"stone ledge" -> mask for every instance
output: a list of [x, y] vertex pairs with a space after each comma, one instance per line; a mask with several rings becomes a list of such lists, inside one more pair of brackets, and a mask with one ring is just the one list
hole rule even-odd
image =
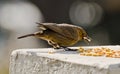
[[[10, 60], [10, 74], [120, 74], [120, 58], [112, 58], [100, 57], [84, 56], [80, 56], [77, 52], [73, 51], [54, 51], [57, 53], [51, 54], [47, 53], [53, 49], [51, 48], [42, 48], [40, 49], [19, 49], [12, 52]], [[114, 49], [120, 49], [120, 46], [100, 46], [103, 47], [108, 47]], [[92, 48], [96, 47], [101, 47], [99, 46], [91, 46], [93, 47]], [[92, 47], [84, 47], [85, 48], [91, 48]]]

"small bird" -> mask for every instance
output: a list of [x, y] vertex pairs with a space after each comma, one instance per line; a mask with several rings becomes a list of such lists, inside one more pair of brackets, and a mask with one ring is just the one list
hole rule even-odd
[[71, 50], [75, 51], [72, 49], [68, 48], [68, 46], [71, 46], [75, 44], [79, 41], [84, 40], [88, 42], [88, 43], [91, 42], [91, 38], [89, 38], [89, 37], [84, 29], [81, 27], [69, 24], [64, 24], [66, 23], [61, 24], [51, 23], [35, 23], [38, 24], [38, 28], [40, 29], [39, 31], [32, 34], [28, 34], [23, 36], [18, 37], [18, 39], [20, 39], [26, 37], [33, 36], [44, 40], [48, 42], [49, 45], [53, 46], [54, 49], [60, 49], [62, 48], [66, 50], [67, 52], [67, 50]]

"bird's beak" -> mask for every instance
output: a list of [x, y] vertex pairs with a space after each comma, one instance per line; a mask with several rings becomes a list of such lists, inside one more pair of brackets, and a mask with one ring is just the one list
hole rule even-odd
[[89, 44], [91, 42], [91, 38], [87, 36], [88, 37], [83, 37], [84, 41]]

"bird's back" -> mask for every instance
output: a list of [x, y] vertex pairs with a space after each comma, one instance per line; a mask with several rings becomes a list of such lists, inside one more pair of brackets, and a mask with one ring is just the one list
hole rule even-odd
[[48, 36], [45, 36], [49, 38], [48, 39], [58, 43], [59, 45], [66, 46], [74, 45], [76, 43], [80, 40], [82, 39], [82, 34], [83, 36], [82, 32], [83, 34], [83, 29], [80, 27], [72, 25], [67, 24], [63, 24], [49, 23], [44, 23], [41, 25], [40, 23], [40, 26], [42, 26], [46, 28], [46, 29], [43, 33]]

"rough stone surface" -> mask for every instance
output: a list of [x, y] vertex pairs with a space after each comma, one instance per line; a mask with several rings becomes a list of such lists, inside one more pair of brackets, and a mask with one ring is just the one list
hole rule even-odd
[[[12, 52], [10, 60], [10, 74], [120, 74], [120, 58], [108, 58], [101, 56], [103, 57], [98, 57], [84, 56], [80, 56], [77, 52], [73, 51], [55, 51], [55, 53], [51, 54], [47, 53], [53, 49], [51, 48], [43, 48], [41, 49], [19, 49]], [[120, 49], [120, 46], [107, 46], [107, 47], [114, 49]], [[92, 48], [90, 47], [83, 47], [86, 48]], [[102, 47], [106, 47], [106, 46], [102, 46]]]

